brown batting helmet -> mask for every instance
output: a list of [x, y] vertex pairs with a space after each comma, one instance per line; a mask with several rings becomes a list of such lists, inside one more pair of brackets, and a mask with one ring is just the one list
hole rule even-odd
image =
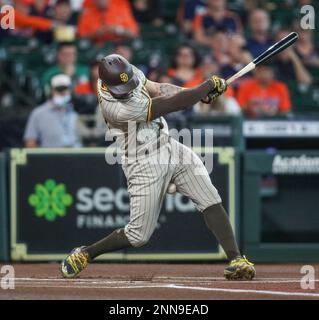
[[133, 70], [132, 66], [126, 59], [119, 55], [115, 54], [110, 54], [112, 55], [105, 56], [101, 61], [99, 65], [99, 77], [106, 86], [108, 90], [116, 95], [123, 95], [127, 94], [137, 87], [139, 83], [139, 81], [136, 75]]

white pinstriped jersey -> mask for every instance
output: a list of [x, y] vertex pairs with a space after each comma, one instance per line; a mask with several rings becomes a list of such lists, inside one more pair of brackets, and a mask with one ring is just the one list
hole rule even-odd
[[[170, 183], [175, 183], [178, 192], [192, 199], [198, 210], [202, 211], [210, 206], [221, 202], [218, 192], [212, 183], [207, 171], [199, 157], [189, 148], [172, 139], [167, 139], [165, 143], [161, 145], [161, 160], [168, 160], [164, 162], [158, 162], [158, 152], [151, 153], [146, 157], [140, 157], [137, 162], [123, 161], [122, 167], [128, 182], [128, 190], [130, 197], [130, 220], [123, 230], [128, 240], [132, 245], [137, 247], [146, 243], [156, 228], [159, 215], [167, 189]], [[148, 144], [153, 144], [161, 136], [169, 135], [166, 121], [162, 117], [155, 120], [149, 121], [152, 102], [145, 87], [146, 78], [142, 72], [134, 67], [134, 71], [139, 79], [139, 85], [133, 91], [129, 98], [123, 100], [114, 98], [102, 84], [100, 79], [98, 83], [99, 103], [104, 118], [108, 125], [111, 136], [116, 136], [122, 150], [130, 152], [134, 152], [143, 154], [144, 149], [148, 149]], [[196, 174], [201, 171], [201, 175]]]
[[131, 152], [133, 147], [137, 153], [140, 149], [144, 149], [147, 144], [156, 141], [161, 134], [168, 134], [168, 125], [163, 117], [150, 121], [149, 120], [151, 109], [151, 99], [145, 87], [146, 78], [142, 71], [133, 66], [133, 70], [139, 80], [139, 85], [135, 88], [127, 99], [117, 99], [112, 96], [103, 85], [100, 79], [98, 81], [98, 86], [99, 103], [102, 114], [107, 124], [109, 130], [108, 134], [117, 138], [117, 141], [121, 149], [124, 150], [129, 146]]

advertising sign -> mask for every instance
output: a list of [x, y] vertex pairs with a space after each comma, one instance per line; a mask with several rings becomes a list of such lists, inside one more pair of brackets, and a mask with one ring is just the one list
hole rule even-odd
[[[105, 162], [105, 149], [91, 149], [57, 150], [13, 149], [10, 154], [10, 165], [11, 247], [11, 256], [13, 260], [62, 260], [74, 247], [90, 244], [103, 238], [114, 230], [125, 226], [129, 220], [129, 199], [125, 177], [119, 164], [110, 165]], [[207, 229], [201, 214], [196, 211], [191, 201], [177, 192], [176, 194], [166, 196], [158, 222], [157, 227], [149, 243], [145, 247], [103, 255], [101, 259], [132, 260], [211, 259], [222, 259], [224, 255], [217, 242]], [[225, 208], [229, 209], [232, 222], [235, 226], [236, 203], [235, 186], [235, 173], [236, 157], [232, 148], [214, 150], [214, 167], [212, 178], [224, 201]]]

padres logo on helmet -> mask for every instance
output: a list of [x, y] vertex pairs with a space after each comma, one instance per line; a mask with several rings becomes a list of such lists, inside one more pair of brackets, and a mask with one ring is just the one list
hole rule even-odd
[[126, 73], [121, 73], [120, 76], [121, 81], [126, 83], [128, 80], [128, 74]]

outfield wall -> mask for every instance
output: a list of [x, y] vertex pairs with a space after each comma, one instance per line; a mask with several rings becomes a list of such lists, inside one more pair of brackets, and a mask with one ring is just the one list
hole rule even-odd
[[[123, 227], [129, 219], [129, 200], [126, 188], [126, 180], [119, 164], [107, 165], [105, 159], [105, 149], [13, 149], [0, 156], [0, 259], [18, 261], [54, 261], [62, 259], [73, 247], [94, 242], [117, 228]], [[292, 261], [319, 261], [318, 251], [319, 247], [319, 152], [306, 150], [278, 151], [272, 150], [240, 152], [230, 148], [216, 148], [209, 151], [214, 163], [214, 169], [211, 178], [222, 196], [224, 205], [228, 212], [242, 251], [255, 261], [279, 262]], [[224, 260], [225, 256], [219, 245], [207, 229], [202, 218], [188, 199], [178, 194], [166, 196], [157, 227], [151, 240], [145, 247], [103, 255], [100, 260], [141, 261], [149, 260], [156, 261], [195, 261]]]

